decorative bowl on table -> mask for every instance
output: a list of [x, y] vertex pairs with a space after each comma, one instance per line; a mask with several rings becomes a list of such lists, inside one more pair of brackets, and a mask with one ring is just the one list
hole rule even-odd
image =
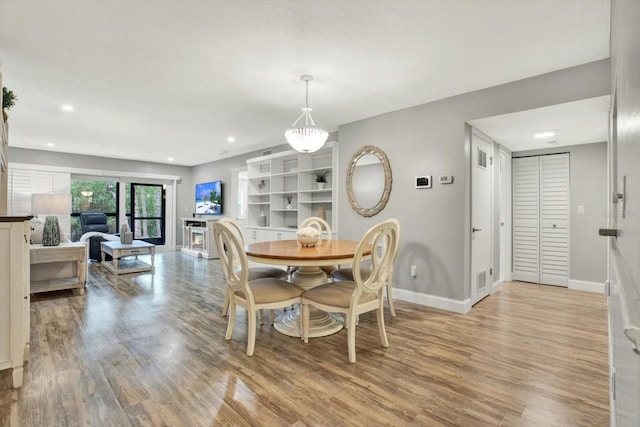
[[299, 229], [296, 233], [297, 240], [302, 247], [314, 247], [318, 242], [320, 238], [320, 232], [318, 229], [311, 227], [304, 227]]

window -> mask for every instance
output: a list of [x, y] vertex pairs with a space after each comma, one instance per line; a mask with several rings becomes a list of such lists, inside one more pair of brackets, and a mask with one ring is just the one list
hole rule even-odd
[[118, 229], [118, 186], [116, 181], [108, 181], [81, 179], [77, 179], [71, 178], [72, 207], [71, 220], [71, 241], [78, 241], [82, 235], [80, 219], [80, 214], [86, 212], [101, 212], [107, 215], [109, 230], [112, 233], [116, 233]]

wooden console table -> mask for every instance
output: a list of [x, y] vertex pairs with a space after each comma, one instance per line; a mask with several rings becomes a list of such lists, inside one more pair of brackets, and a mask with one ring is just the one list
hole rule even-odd
[[31, 282], [30, 294], [64, 289], [72, 289], [75, 295], [83, 295], [85, 287], [87, 270], [87, 248], [86, 243], [71, 242], [53, 246], [44, 246], [40, 244], [34, 244], [30, 246]]

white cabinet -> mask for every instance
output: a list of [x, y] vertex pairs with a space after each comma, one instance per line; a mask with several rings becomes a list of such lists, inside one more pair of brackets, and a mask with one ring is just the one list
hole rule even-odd
[[[294, 239], [297, 226], [304, 218], [324, 215], [335, 235], [337, 231], [337, 212], [335, 198], [337, 183], [334, 174], [334, 167], [337, 163], [337, 142], [328, 142], [322, 149], [314, 153], [304, 154], [291, 150], [247, 160], [248, 172], [248, 214], [246, 230], [248, 240], [252, 242], [253, 230], [266, 229], [276, 234], [256, 235], [256, 240], [263, 236], [263, 240]], [[316, 182], [316, 174], [322, 171], [326, 172], [327, 182], [321, 185]]]
[[218, 258], [218, 255], [213, 236], [213, 223], [219, 220], [219, 218], [182, 218], [183, 230], [183, 246], [180, 252], [193, 256], [208, 259]]
[[30, 318], [29, 313], [30, 260], [28, 238], [30, 231], [29, 217], [15, 217], [0, 216], [0, 370], [13, 368], [13, 387], [21, 387], [23, 378], [23, 366], [29, 355]]
[[256, 243], [264, 241], [268, 241], [272, 239], [270, 239], [270, 231], [265, 228], [257, 228], [247, 227], [245, 232], [247, 241], [246, 243], [249, 244]]

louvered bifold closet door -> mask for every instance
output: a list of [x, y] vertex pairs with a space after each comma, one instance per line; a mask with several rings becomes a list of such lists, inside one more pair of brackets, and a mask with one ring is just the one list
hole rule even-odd
[[513, 158], [513, 195], [513, 279], [522, 281], [539, 282], [539, 240], [539, 158], [535, 157]]
[[541, 232], [540, 249], [540, 279], [539, 283], [562, 286], [568, 286], [569, 224], [569, 154], [560, 154], [540, 157], [540, 209], [541, 219], [540, 228]]

